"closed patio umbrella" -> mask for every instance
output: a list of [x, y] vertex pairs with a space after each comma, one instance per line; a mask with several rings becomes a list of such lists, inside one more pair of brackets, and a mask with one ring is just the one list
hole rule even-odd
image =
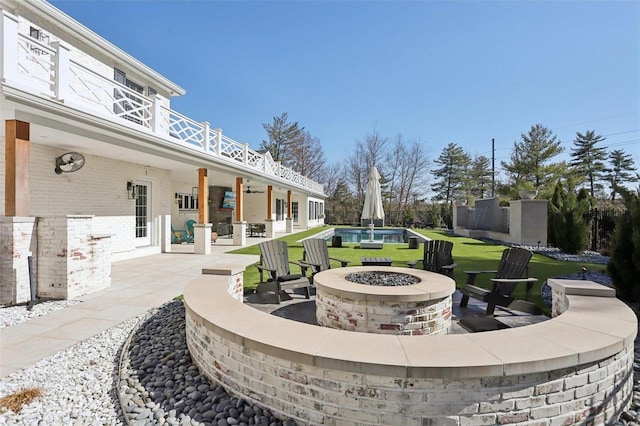
[[379, 181], [381, 177], [375, 166], [373, 166], [370, 170], [365, 196], [365, 200], [361, 217], [362, 220], [369, 219], [371, 224], [376, 219], [384, 220], [384, 216], [385, 216], [382, 203], [381, 186]]

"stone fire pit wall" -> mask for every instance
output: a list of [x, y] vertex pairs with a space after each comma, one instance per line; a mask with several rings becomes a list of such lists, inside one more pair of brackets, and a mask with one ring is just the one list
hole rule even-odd
[[[389, 267], [360, 267], [339, 268], [322, 271], [314, 276], [314, 283], [316, 287], [316, 316], [318, 324], [327, 327], [357, 332], [404, 335], [447, 334], [451, 326], [452, 304], [451, 296], [455, 290], [455, 281], [443, 275], [416, 269]], [[374, 286], [350, 282], [347, 278], [350, 274], [362, 274], [372, 272], [410, 275], [419, 279], [417, 284], [402, 286]]]
[[238, 396], [267, 407], [302, 424], [347, 425], [409, 425], [534, 424], [538, 425], [609, 424], [630, 404], [633, 381], [633, 344], [637, 330], [636, 315], [627, 307], [596, 283], [549, 280], [555, 295], [563, 299], [555, 318], [535, 325], [483, 333], [428, 336], [383, 335], [351, 332], [304, 324], [261, 312], [243, 304], [227, 293], [228, 277], [209, 275], [194, 279], [184, 290], [187, 343], [193, 360], [204, 374]]

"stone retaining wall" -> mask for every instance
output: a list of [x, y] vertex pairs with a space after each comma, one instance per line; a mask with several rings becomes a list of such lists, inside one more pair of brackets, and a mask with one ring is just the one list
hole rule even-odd
[[[222, 384], [231, 392], [266, 406], [303, 424], [347, 425], [465, 425], [498, 424], [556, 425], [609, 423], [628, 405], [632, 393], [633, 343], [637, 329], [636, 317], [631, 310], [615, 298], [584, 296], [566, 281], [549, 282], [553, 289], [567, 299], [566, 310], [555, 318], [536, 325], [485, 333], [415, 337], [355, 333], [304, 324], [266, 314], [240, 303], [228, 294], [224, 277], [205, 276], [192, 281], [185, 289], [187, 343], [194, 361], [205, 375]], [[600, 285], [590, 282], [589, 289], [596, 289]]]

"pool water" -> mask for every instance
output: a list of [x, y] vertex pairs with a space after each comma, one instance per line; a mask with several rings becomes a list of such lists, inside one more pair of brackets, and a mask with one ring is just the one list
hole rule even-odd
[[[380, 229], [374, 228], [374, 241], [382, 241], [385, 243], [407, 243], [409, 236], [416, 236], [415, 234], [407, 232], [404, 228], [386, 228]], [[367, 228], [336, 228], [333, 235], [328, 235], [325, 239], [330, 242], [334, 235], [342, 237], [342, 243], [357, 243], [361, 241], [368, 241], [370, 237], [370, 230]]]

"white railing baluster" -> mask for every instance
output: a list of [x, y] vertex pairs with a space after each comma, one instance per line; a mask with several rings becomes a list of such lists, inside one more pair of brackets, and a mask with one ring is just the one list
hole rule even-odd
[[217, 157], [221, 157], [222, 147], [222, 134], [223, 130], [220, 128], [216, 128], [215, 131], [216, 131], [215, 142], [216, 146], [215, 147], [215, 152]]
[[150, 115], [151, 113], [150, 123], [151, 129], [154, 133], [163, 134], [167, 134], [162, 127], [162, 119], [163, 115], [162, 110], [162, 106], [159, 98], [157, 94], [152, 94], [150, 97], [152, 101]]
[[0, 70], [0, 78], [6, 82], [17, 82], [18, 78], [18, 62], [19, 56], [18, 52], [19, 46], [19, 41], [18, 18], [5, 10], [1, 10], [2, 25], [0, 27], [0, 40], [2, 43], [1, 51], [2, 59], [0, 63], [2, 67]]
[[209, 139], [210, 123], [206, 121], [202, 121], [204, 122], [201, 122], [202, 128], [202, 143], [204, 153], [209, 151]]
[[50, 44], [56, 53], [55, 54], [53, 63], [54, 67], [54, 76], [53, 93], [57, 100], [62, 101], [68, 100], [70, 93], [70, 52], [69, 47], [59, 41], [55, 41]]
[[249, 147], [247, 143], [244, 144], [243, 161], [245, 166], [248, 165], [248, 157]]

